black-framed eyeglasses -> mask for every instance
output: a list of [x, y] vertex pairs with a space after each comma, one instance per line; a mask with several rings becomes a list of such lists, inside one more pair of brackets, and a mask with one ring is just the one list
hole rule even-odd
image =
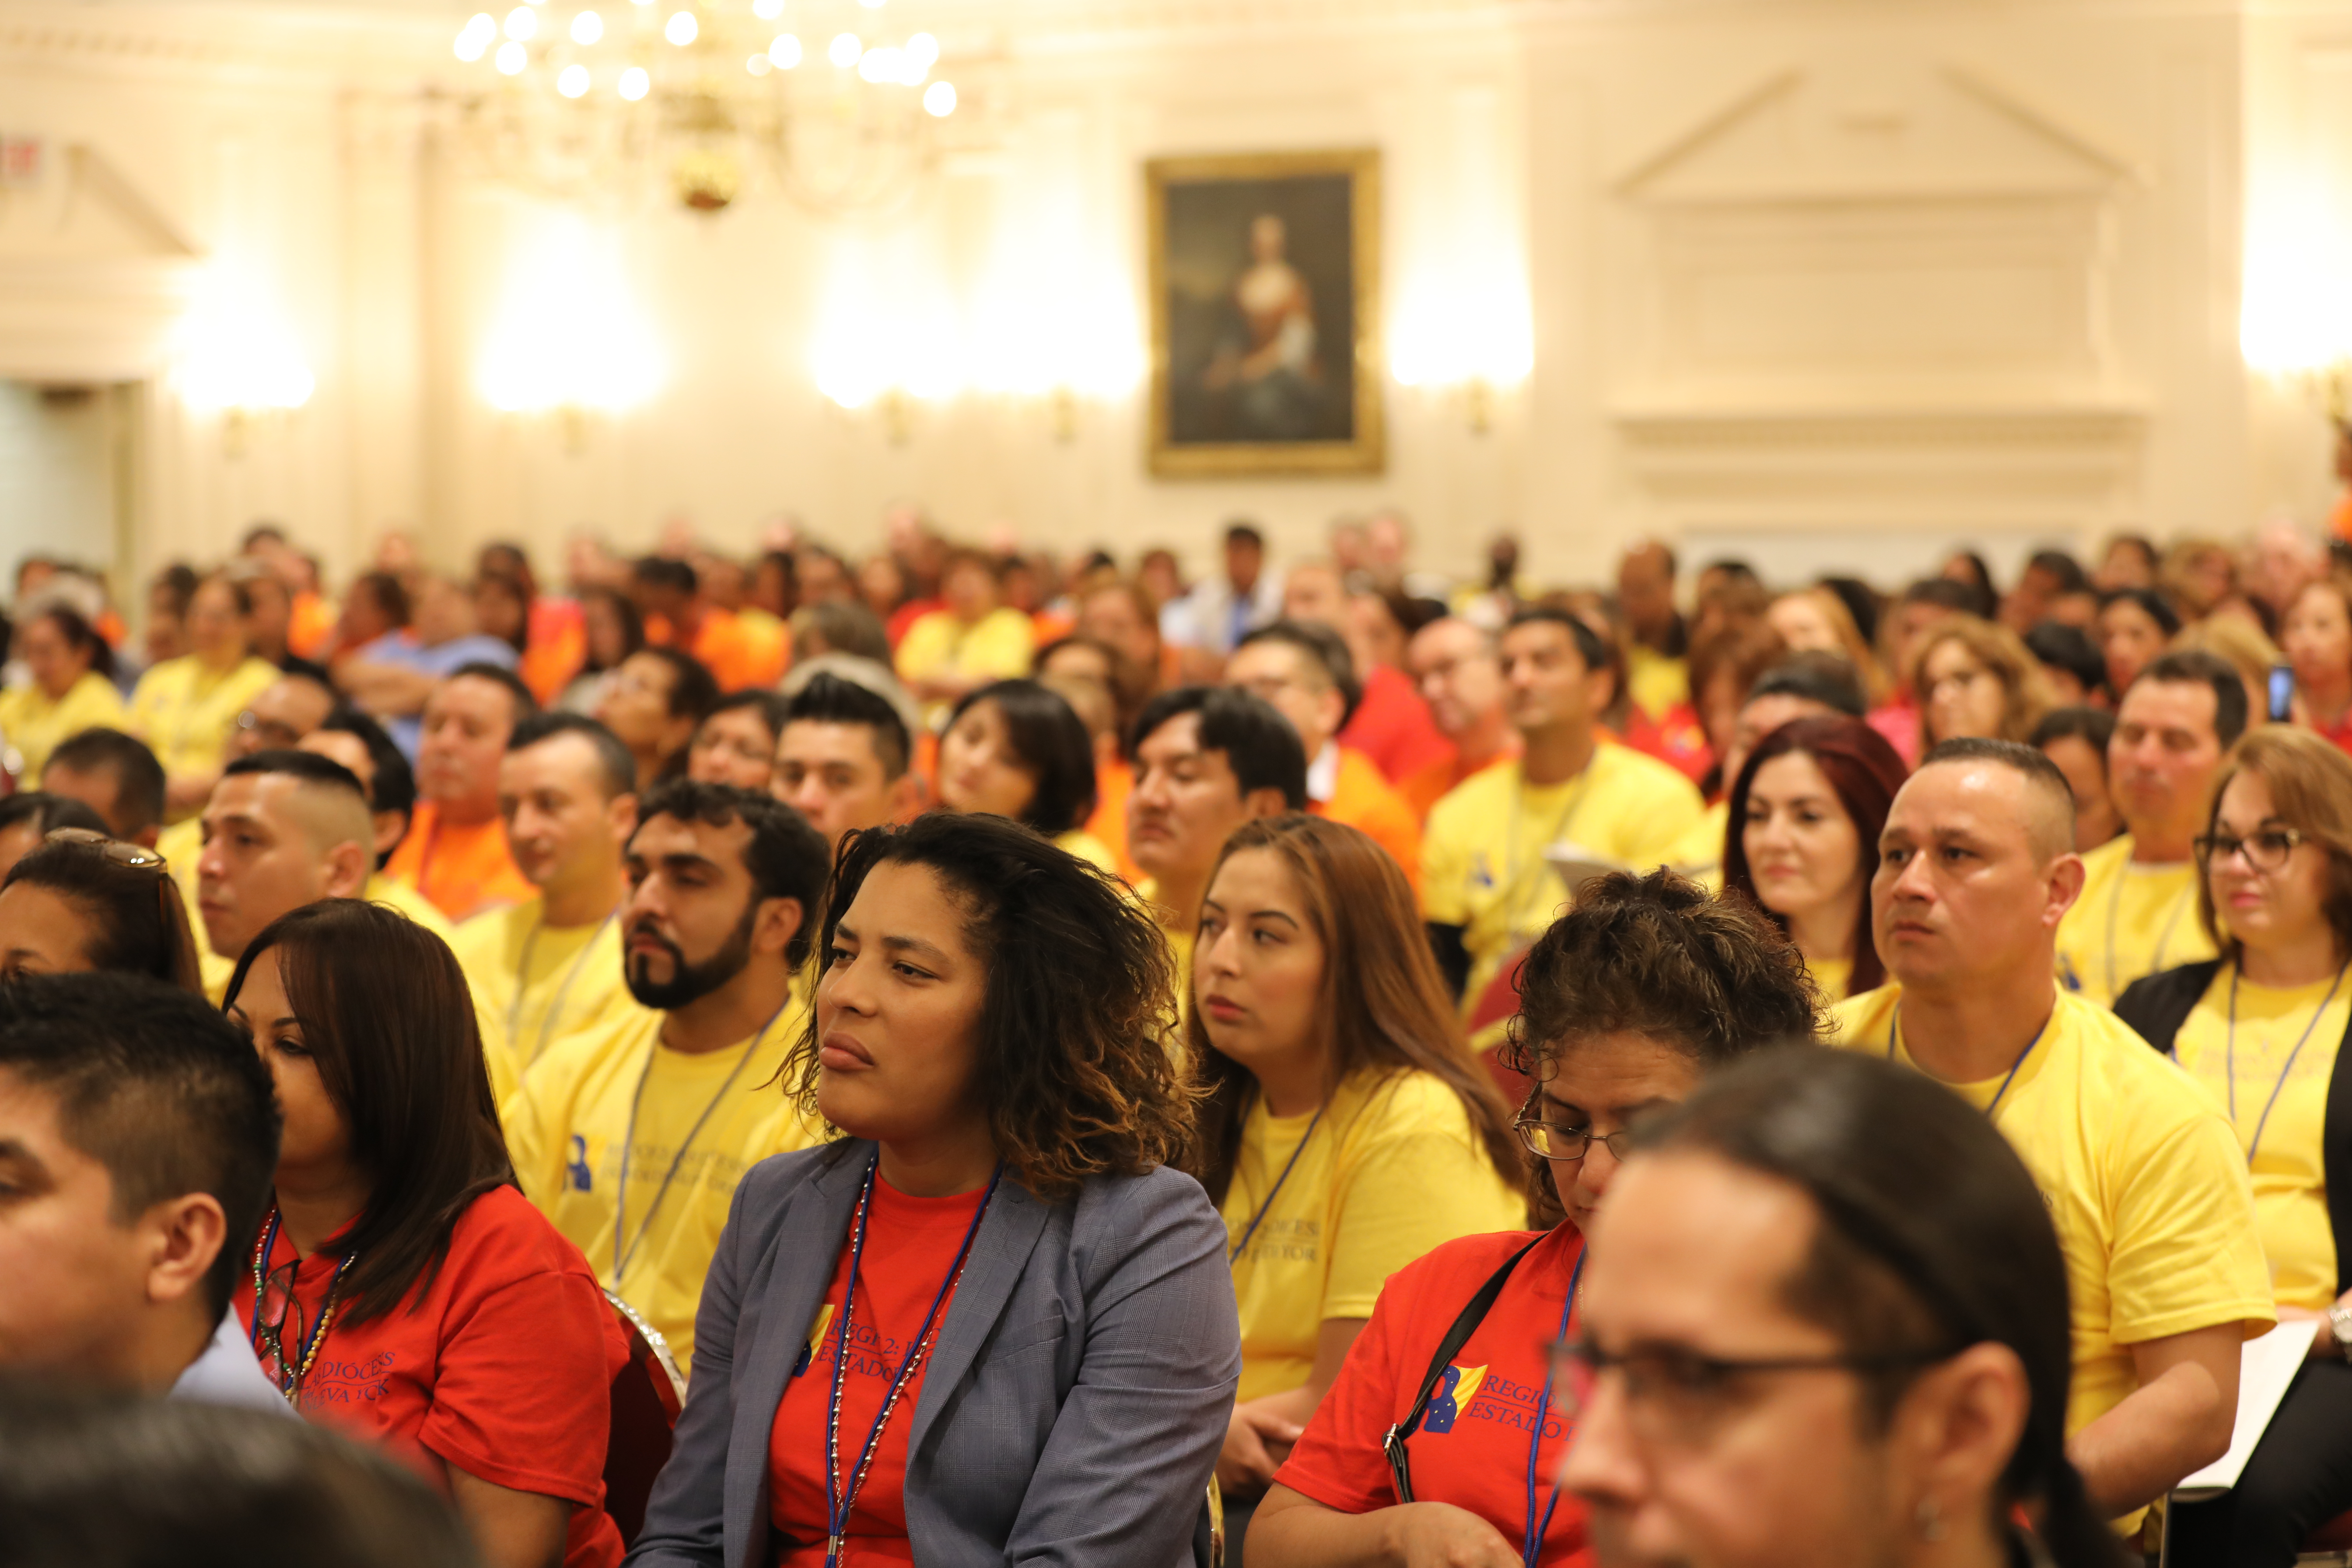
[[1590, 1127], [1563, 1128], [1536, 1116], [1523, 1115], [1514, 1121], [1513, 1127], [1524, 1146], [1540, 1158], [1558, 1163], [1570, 1163], [1586, 1159], [1592, 1142], [1601, 1142], [1616, 1160], [1624, 1160], [1633, 1151], [1633, 1130], [1625, 1129], [1598, 1139]]
[[1602, 1376], [1614, 1373], [1622, 1378], [1627, 1424], [1635, 1439], [1653, 1446], [1686, 1447], [1703, 1443], [1751, 1380], [1773, 1374], [1832, 1372], [1866, 1375], [1915, 1370], [1948, 1359], [1949, 1350], [1915, 1350], [1866, 1354], [1849, 1353], [1743, 1358], [1715, 1357], [1685, 1347], [1652, 1346], [1618, 1352], [1606, 1351], [1588, 1340], [1557, 1342], [1551, 1347], [1553, 1388], [1563, 1415], [1573, 1417], [1590, 1407]]
[[2259, 871], [2274, 871], [2283, 868], [2296, 848], [2308, 840], [2300, 830], [2291, 827], [2265, 827], [2243, 837], [2221, 832], [2198, 837], [2191, 843], [2200, 861], [2208, 866], [2242, 853], [2249, 865]]
[[149, 848], [82, 827], [64, 826], [52, 829], [43, 837], [45, 842], [75, 844], [95, 848], [114, 863], [134, 868], [161, 870], [167, 868], [165, 858]]

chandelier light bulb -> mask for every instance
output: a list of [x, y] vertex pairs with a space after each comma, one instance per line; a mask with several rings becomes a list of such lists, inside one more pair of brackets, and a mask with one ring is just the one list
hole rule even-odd
[[527, 40], [534, 36], [537, 26], [537, 14], [527, 5], [519, 5], [509, 13], [505, 20], [504, 32], [509, 39], [519, 41]]
[[567, 99], [579, 99], [587, 92], [591, 84], [590, 71], [584, 65], [575, 63], [568, 66], [559, 74], [556, 84], [559, 92]]
[[933, 82], [925, 89], [922, 100], [923, 108], [934, 117], [944, 118], [954, 112], [958, 100], [956, 90], [949, 81], [942, 80]]
[[862, 43], [855, 34], [845, 32], [836, 36], [829, 46], [828, 58], [835, 67], [846, 68], [857, 63], [863, 51]]
[[749, 73], [755, 77], [763, 76], [769, 73], [772, 68], [772, 63], [765, 54], [753, 54], [747, 58], [746, 67]]
[[935, 37], [928, 32], [918, 32], [908, 39], [901, 51], [910, 66], [919, 70], [927, 71], [939, 59], [940, 47]]
[[877, 83], [898, 81], [902, 73], [902, 58], [898, 48], [883, 46], [866, 51], [858, 62], [858, 73], [864, 80]]
[[528, 64], [528, 53], [522, 42], [511, 40], [501, 45], [494, 57], [496, 68], [500, 73], [510, 76], [519, 75]]
[[752, 10], [754, 16], [762, 20], [772, 21], [781, 16], [784, 8], [783, 0], [753, 0]]
[[644, 99], [649, 90], [650, 83], [649, 74], [645, 68], [633, 66], [624, 70], [617, 81], [617, 91], [624, 100], [634, 102]]
[[681, 10], [672, 14], [665, 26], [664, 36], [674, 46], [684, 47], [693, 42], [698, 34], [698, 24], [691, 11]]
[[803, 59], [803, 50], [800, 40], [793, 34], [786, 33], [779, 35], [772, 40], [767, 51], [767, 58], [776, 68], [789, 70], [796, 68]]
[[604, 24], [595, 11], [583, 11], [573, 17], [570, 29], [570, 36], [573, 42], [584, 46], [593, 45], [600, 41], [604, 35]]
[[481, 59], [498, 33], [498, 22], [487, 14], [476, 14], [459, 33], [455, 42], [455, 54], [458, 59], [470, 63]]

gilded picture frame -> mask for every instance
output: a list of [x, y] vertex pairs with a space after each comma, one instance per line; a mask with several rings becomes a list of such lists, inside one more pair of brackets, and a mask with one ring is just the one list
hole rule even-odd
[[1374, 148], [1153, 159], [1145, 163], [1147, 239], [1152, 353], [1147, 463], [1152, 475], [1170, 478], [1374, 473], [1386, 463], [1380, 318], [1380, 153]]

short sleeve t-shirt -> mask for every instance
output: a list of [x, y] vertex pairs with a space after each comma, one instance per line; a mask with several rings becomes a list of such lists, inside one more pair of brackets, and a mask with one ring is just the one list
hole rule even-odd
[[[2180, 1068], [2160, 1056], [2105, 1008], [2061, 991], [2042, 1037], [2002, 1089], [2005, 1076], [1948, 1086], [1980, 1109], [1993, 1107], [1995, 1123], [2026, 1164], [2050, 1212], [2066, 1261], [2072, 1313], [2073, 1370], [2067, 1419], [2070, 1435], [2108, 1411], [2138, 1387], [2130, 1345], [2221, 1324], [2242, 1324], [2250, 1338], [2276, 1321], [2243, 1155], [2224, 1117]], [[1889, 984], [1838, 1005], [1832, 1032], [1836, 1044], [1914, 1066], [1900, 1041], [1900, 984]]]
[[2328, 1087], [2352, 1012], [2352, 979], [2278, 989], [2239, 980], [2232, 1007], [2233, 965], [2224, 964], [2175, 1037], [2175, 1058], [2231, 1119], [2241, 1148], [2249, 1150], [2254, 1207], [2277, 1303], [2322, 1311], [2336, 1299], [2337, 1260], [2328, 1211], [2323, 1142]]
[[2193, 862], [2139, 864], [2132, 861], [2133, 838], [2126, 834], [2083, 855], [2086, 878], [2081, 895], [2061, 921], [2057, 940], [2059, 982], [2063, 987], [2106, 1006], [2132, 982], [2168, 968], [2213, 958], [2217, 952], [2200, 921], [2196, 867]]
[[[1519, 1552], [1528, 1532], [1527, 1481], [1530, 1442], [1534, 1444], [1537, 1523], [1550, 1508], [1539, 1561], [1562, 1567], [1591, 1564], [1584, 1508], [1572, 1493], [1549, 1500], [1573, 1423], [1547, 1394], [1549, 1345], [1563, 1336], [1570, 1287], [1584, 1247], [1576, 1227], [1562, 1224], [1522, 1258], [1486, 1317], [1443, 1373], [1420, 1426], [1407, 1442], [1415, 1500], [1452, 1504], [1485, 1519]], [[1276, 1481], [1330, 1509], [1355, 1515], [1399, 1504], [1382, 1444], [1385, 1432], [1409, 1414], [1431, 1359], [1456, 1318], [1489, 1277], [1537, 1235], [1507, 1231], [1451, 1241], [1395, 1274]], [[1545, 1413], [1540, 1434], [1534, 1430], [1538, 1407]]]
[[[611, 1384], [629, 1358], [626, 1341], [583, 1259], [512, 1187], [499, 1186], [476, 1198], [454, 1226], [446, 1257], [432, 1276], [389, 1312], [356, 1324], [339, 1314], [331, 1321], [299, 1393], [302, 1415], [355, 1437], [380, 1443], [446, 1488], [447, 1467], [511, 1489], [552, 1497], [574, 1504], [564, 1561], [567, 1568], [601, 1568], [620, 1562], [623, 1544], [602, 1503]], [[283, 1340], [290, 1351], [316, 1323], [340, 1260], [324, 1249], [301, 1258], [281, 1228], [265, 1267], [270, 1271], [296, 1259], [293, 1294], [299, 1319], [289, 1319]], [[255, 1306], [249, 1272], [232, 1299], [232, 1320], [250, 1324]]]
[[[987, 1191], [926, 1199], [898, 1193], [876, 1175], [842, 1389], [837, 1487], [845, 1489], [893, 1380], [915, 1346], [935, 1299], [942, 1301], [932, 1326], [933, 1345], [953, 1294], [941, 1298]], [[771, 1521], [780, 1540], [777, 1563], [784, 1568], [823, 1568], [827, 1528], [826, 1419], [840, 1336], [841, 1310], [850, 1275], [853, 1232], [843, 1243], [824, 1303], [818, 1310], [772, 1425], [769, 1458]], [[853, 1505], [842, 1561], [851, 1568], [913, 1563], [903, 1503], [908, 1438], [929, 1359], [908, 1376]]]
[[1705, 806], [1695, 785], [1671, 766], [1604, 739], [1580, 776], [1556, 785], [1529, 785], [1519, 761], [1487, 769], [1441, 799], [1431, 811], [1423, 841], [1420, 890], [1424, 918], [1432, 923], [1464, 927], [1464, 944], [1473, 962], [1464, 996], [1465, 1016], [1511, 953], [1530, 942], [1550, 924], [1567, 898], [1567, 890], [1542, 852], [1555, 843], [1571, 843], [1600, 856], [1643, 870], [1673, 859], [1678, 845], [1704, 820]]
[[[806, 1018], [804, 1000], [798, 994], [761, 1034], [721, 1050], [688, 1055], [658, 1045], [665, 1014], [634, 1005], [609, 1023], [559, 1042], [530, 1069], [508, 1110], [507, 1138], [523, 1191], [590, 1261], [602, 1283], [625, 1300], [664, 1336], [682, 1370], [690, 1367], [695, 1316], [736, 1187], [750, 1166], [772, 1154], [814, 1146], [821, 1133], [772, 1080]], [[626, 1202], [620, 1205], [625, 1153]]]
[[557, 1040], [612, 1019], [634, 1005], [625, 981], [619, 919], [567, 928], [544, 925], [542, 900], [535, 897], [523, 903], [479, 914], [458, 927], [449, 943], [466, 974], [484, 1021], [486, 1049], [506, 1054], [516, 1075], [525, 1071]]
[[1526, 1199], [1490, 1162], [1459, 1098], [1443, 1080], [1427, 1072], [1360, 1072], [1342, 1084], [1320, 1116], [1272, 1117], [1259, 1103], [1246, 1116], [1234, 1173], [1222, 1206], [1232, 1259], [1244, 1356], [1237, 1399], [1244, 1401], [1303, 1386], [1311, 1374], [1323, 1321], [1369, 1318], [1389, 1276], [1445, 1241], [1525, 1224]]

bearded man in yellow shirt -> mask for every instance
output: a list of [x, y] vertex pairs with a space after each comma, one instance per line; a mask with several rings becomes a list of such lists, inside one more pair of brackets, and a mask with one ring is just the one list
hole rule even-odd
[[2126, 985], [2150, 973], [2217, 955], [2198, 915], [2198, 873], [2191, 841], [2207, 825], [2213, 780], [2224, 755], [2244, 731], [2248, 716], [2245, 687], [2233, 667], [2208, 651], [2186, 650], [2167, 653], [2147, 666], [2125, 692], [2107, 753], [2110, 787], [2126, 832], [2084, 855], [2084, 889], [2057, 932], [2060, 983], [2090, 999], [2109, 1006]]
[[2082, 860], [2072, 852], [2074, 805], [2064, 776], [2038, 751], [2006, 742], [1961, 739], [1935, 748], [1895, 798], [1882, 836], [1872, 892], [1875, 944], [1894, 981], [1837, 1006], [1836, 1043], [1917, 1068], [1979, 1106], [2017, 1150], [2048, 1204], [2065, 1258], [2073, 1317], [2074, 1371], [2067, 1415], [2070, 1454], [2100, 1512], [2132, 1529], [2146, 1505], [2228, 1449], [2235, 1415], [2241, 1342], [2276, 1321], [2244, 1160], [2227, 1120], [2192, 1081], [2105, 1009], [2055, 984], [2053, 935], [2083, 887]]
[[695, 1310], [740, 1178], [759, 1159], [815, 1144], [823, 1135], [772, 1080], [807, 1021], [807, 989], [798, 978], [817, 925], [830, 863], [824, 838], [797, 813], [767, 795], [729, 785], [675, 780], [646, 795], [625, 860], [629, 890], [620, 916], [625, 981], [639, 1006], [555, 1044], [531, 1066], [505, 1118], [520, 1188], [589, 1259], [602, 1281], [665, 1336], [682, 1367], [691, 1363]]

